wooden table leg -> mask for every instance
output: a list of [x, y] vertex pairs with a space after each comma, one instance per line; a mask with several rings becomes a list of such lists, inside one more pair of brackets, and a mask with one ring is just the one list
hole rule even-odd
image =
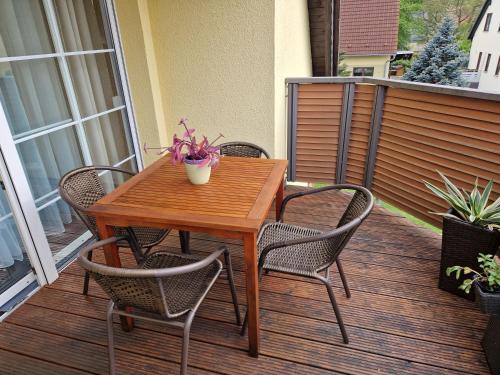
[[246, 282], [247, 300], [248, 322], [249, 353], [251, 356], [258, 357], [259, 351], [259, 296], [258, 273], [258, 264], [256, 244], [256, 233], [249, 233], [244, 235], [244, 255], [246, 270]]
[[[120, 260], [118, 247], [115, 242], [104, 247], [104, 252], [106, 264], [113, 267], [121, 267], [121, 262]], [[114, 236], [114, 231], [112, 226], [107, 225], [103, 219], [97, 219], [96, 223], [99, 233], [100, 239], [103, 240]], [[131, 331], [133, 328], [133, 319], [129, 317], [120, 316], [121, 326], [124, 331]]]
[[276, 220], [279, 220], [281, 205], [283, 201], [284, 197], [284, 179], [283, 179], [276, 193], [275, 203], [276, 213]]

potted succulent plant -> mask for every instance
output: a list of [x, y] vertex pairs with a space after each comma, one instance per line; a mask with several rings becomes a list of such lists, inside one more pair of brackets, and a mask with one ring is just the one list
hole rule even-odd
[[459, 288], [468, 295], [473, 286], [475, 289], [475, 297], [482, 312], [489, 314], [500, 314], [500, 266], [492, 255], [480, 253], [477, 259], [481, 271], [477, 271], [467, 266], [456, 266], [448, 267], [446, 271], [447, 276], [455, 275], [456, 280], [459, 280], [462, 274], [472, 276], [463, 280]]
[[466, 278], [459, 288], [468, 294], [474, 285], [475, 290], [476, 300], [482, 312], [486, 313], [491, 315], [483, 336], [482, 345], [492, 374], [500, 374], [500, 275], [500, 265], [491, 254], [481, 254], [477, 257], [481, 271], [476, 271], [468, 267], [455, 266], [447, 268], [447, 274], [451, 276], [454, 272], [457, 280], [460, 278], [461, 272], [464, 275], [472, 275], [472, 278]]
[[494, 185], [492, 179], [488, 182], [482, 193], [479, 191], [477, 179], [470, 193], [456, 187], [448, 178], [438, 171], [444, 183], [445, 191], [425, 181], [425, 185], [435, 194], [447, 202], [451, 208], [445, 213], [436, 213], [443, 216], [443, 227], [441, 261], [439, 283], [439, 288], [472, 300], [474, 295], [457, 288], [463, 283], [463, 275], [455, 280], [446, 276], [446, 269], [457, 264], [462, 264], [466, 267], [473, 268], [480, 252], [495, 255], [500, 243], [500, 198], [489, 205], [489, 197]]
[[216, 168], [219, 162], [221, 156], [219, 147], [213, 144], [223, 136], [221, 133], [214, 141], [210, 143], [205, 135], [200, 142], [197, 142], [195, 135], [194, 137], [195, 129], [187, 128], [187, 118], [180, 118], [179, 125], [184, 127], [184, 132], [181, 139], [174, 133], [172, 146], [167, 147], [153, 148], [144, 146], [144, 150], [153, 149], [158, 149], [160, 155], [168, 151], [170, 155], [172, 163], [175, 165], [183, 163], [185, 167], [187, 177], [191, 183], [197, 185], [206, 184], [210, 178], [212, 168]]

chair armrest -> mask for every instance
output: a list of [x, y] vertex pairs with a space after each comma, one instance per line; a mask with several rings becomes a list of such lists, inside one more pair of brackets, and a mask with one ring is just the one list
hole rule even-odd
[[[259, 268], [263, 268], [262, 267], [269, 252], [280, 248], [314, 242], [322, 241], [339, 235], [350, 230], [352, 228], [360, 224], [362, 220], [357, 217], [348, 224], [328, 232], [322, 232], [315, 235], [305, 237], [282, 241], [276, 242], [268, 245], [264, 248], [260, 254], [259, 261]], [[292, 225], [282, 223], [279, 225], [288, 225], [292, 227]]]
[[280, 212], [278, 221], [283, 223], [283, 217], [287, 203], [293, 199], [305, 196], [320, 193], [326, 191], [332, 190], [336, 190], [349, 189], [358, 190], [361, 188], [355, 185], [349, 184], [338, 184], [336, 185], [332, 185], [323, 187], [299, 192], [290, 194], [285, 197], [280, 207]]

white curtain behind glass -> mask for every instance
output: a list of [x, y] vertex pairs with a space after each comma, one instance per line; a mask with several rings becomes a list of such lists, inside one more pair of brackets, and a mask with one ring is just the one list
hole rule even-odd
[[[27, 132], [39, 127], [71, 121], [64, 89], [55, 59], [36, 60], [7, 63], [0, 63], [0, 100], [3, 106], [13, 135]], [[79, 144], [71, 127], [18, 144], [18, 149], [35, 199], [44, 196], [57, 188], [58, 179], [66, 172], [82, 165]], [[7, 56], [20, 56], [34, 50], [49, 53], [53, 52], [50, 36], [42, 31], [46, 26], [44, 22], [45, 15], [40, 3], [36, 1], [14, 0], [9, 1], [1, 0], [0, 5], [0, 31], [1, 39], [0, 48], [5, 50]], [[68, 59], [81, 113], [94, 114], [106, 110], [105, 85], [115, 85], [109, 78], [102, 77], [94, 55], [83, 57]], [[83, 1], [57, 1], [59, 25], [65, 41], [65, 49], [73, 51], [87, 49], [92, 43], [91, 31], [96, 29], [96, 17], [88, 17]], [[110, 164], [124, 153], [124, 141], [114, 142], [116, 137], [124, 138], [123, 131], [117, 134], [108, 117], [101, 117], [91, 126], [86, 126], [87, 141], [94, 145], [92, 158], [95, 164]], [[65, 231], [64, 224], [71, 223], [72, 217], [69, 209], [60, 199], [56, 204], [52, 204], [39, 212], [46, 233], [61, 233]], [[12, 259], [17, 259], [20, 249], [19, 245], [13, 245], [16, 234], [6, 226], [0, 224], [0, 254], [10, 254]], [[0, 200], [0, 213], [7, 210], [6, 202]], [[43, 199], [38, 205], [43, 204]]]

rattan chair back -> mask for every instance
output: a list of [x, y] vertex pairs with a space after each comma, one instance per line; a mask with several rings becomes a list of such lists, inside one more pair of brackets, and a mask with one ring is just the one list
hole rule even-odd
[[240, 157], [255, 158], [260, 158], [263, 156], [268, 159], [270, 158], [268, 152], [261, 147], [257, 145], [251, 143], [245, 142], [228, 142], [220, 145], [221, 155], [230, 156]]
[[87, 215], [85, 210], [103, 197], [107, 193], [101, 179], [98, 174], [99, 171], [114, 171], [130, 175], [134, 175], [134, 173], [118, 168], [105, 166], [90, 166], [76, 169], [65, 174], [61, 179], [59, 183], [59, 192], [62, 199], [75, 210], [76, 213], [96, 238], [98, 238], [98, 233], [94, 216]]
[[143, 312], [160, 315], [170, 319], [179, 317], [195, 307], [202, 296], [199, 291], [204, 292], [211, 286], [207, 282], [216, 279], [223, 267], [222, 262], [212, 255], [200, 260], [193, 262], [194, 255], [174, 254], [158, 251], [148, 256], [141, 268], [116, 268], [93, 262], [87, 259], [87, 252], [96, 250], [108, 243], [117, 241], [121, 238], [114, 237], [94, 244], [81, 251], [78, 260], [80, 264], [101, 287], [116, 305], [120, 308], [131, 307], [139, 309]]

